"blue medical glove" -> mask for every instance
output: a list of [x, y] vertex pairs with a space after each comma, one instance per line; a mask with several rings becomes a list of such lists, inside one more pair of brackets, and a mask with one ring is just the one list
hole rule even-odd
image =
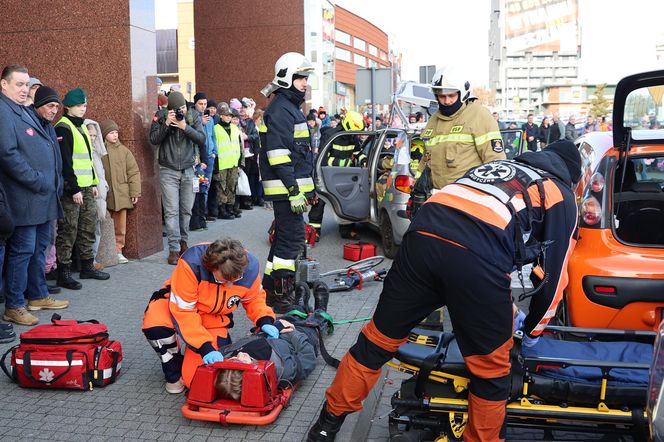
[[523, 328], [526, 315], [523, 311], [519, 310], [518, 309], [514, 317], [513, 328], [514, 326], [514, 332], [516, 332], [522, 330]]
[[529, 337], [528, 335], [524, 335], [523, 339], [522, 340], [522, 347], [527, 347], [529, 348], [535, 346], [538, 342], [540, 338], [539, 336], [535, 337]]
[[275, 339], [279, 337], [279, 332], [277, 328], [273, 325], [269, 324], [264, 324], [266, 325], [261, 326], [261, 330], [267, 335], [268, 335], [268, 339]]
[[223, 355], [218, 351], [212, 351], [203, 356], [203, 362], [206, 364], [211, 364], [217, 362], [222, 362], [224, 359]]

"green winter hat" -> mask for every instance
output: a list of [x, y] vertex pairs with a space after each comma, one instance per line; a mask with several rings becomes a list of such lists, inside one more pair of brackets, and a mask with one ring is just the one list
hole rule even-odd
[[172, 91], [168, 96], [168, 109], [170, 110], [174, 110], [186, 105], [186, 101], [182, 93], [176, 91]]
[[87, 99], [86, 95], [83, 89], [79, 88], [75, 88], [67, 92], [64, 97], [63, 102], [63, 106], [69, 107], [79, 105], [86, 103]]

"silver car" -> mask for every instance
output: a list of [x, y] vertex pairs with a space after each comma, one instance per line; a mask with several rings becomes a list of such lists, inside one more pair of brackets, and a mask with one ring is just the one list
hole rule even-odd
[[[336, 223], [340, 220], [365, 223], [380, 233], [384, 255], [389, 258], [394, 258], [410, 223], [406, 213], [406, 206], [416, 177], [418, 160], [411, 161], [411, 146], [420, 141], [419, 131], [390, 128], [377, 131], [340, 132], [333, 137], [319, 151], [319, 156], [316, 162], [316, 190], [320, 198], [333, 208]], [[326, 165], [331, 147], [336, 137], [353, 134], [364, 138], [363, 147], [368, 159], [366, 167], [343, 167]], [[523, 130], [503, 130], [501, 133], [510, 159], [522, 152]]]
[[[388, 128], [376, 131], [341, 132], [332, 137], [320, 150], [316, 165], [316, 190], [320, 198], [332, 208], [337, 222], [341, 220], [368, 224], [381, 234], [384, 255], [393, 259], [410, 222], [406, 215], [406, 207], [410, 194], [410, 190], [415, 181], [416, 165], [411, 163], [410, 147], [415, 135], [409, 134], [403, 129]], [[367, 158], [366, 167], [343, 167], [326, 165], [330, 149], [336, 138], [350, 134], [357, 135], [363, 140], [362, 145]]]

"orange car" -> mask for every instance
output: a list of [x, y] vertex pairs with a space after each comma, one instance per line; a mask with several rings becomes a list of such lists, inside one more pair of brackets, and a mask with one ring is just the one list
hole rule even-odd
[[569, 283], [559, 313], [564, 323], [578, 327], [584, 327], [655, 330], [664, 316], [664, 131], [661, 127], [664, 119], [662, 100], [664, 93], [664, 70], [628, 76], [618, 83], [614, 103], [613, 147], [607, 150], [585, 187], [580, 205], [579, 240], [570, 260], [568, 269]]

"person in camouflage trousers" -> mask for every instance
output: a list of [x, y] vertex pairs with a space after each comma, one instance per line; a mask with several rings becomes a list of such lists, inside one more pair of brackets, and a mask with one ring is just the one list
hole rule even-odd
[[65, 94], [63, 102], [65, 110], [63, 116], [56, 125], [56, 132], [58, 136], [63, 162], [64, 191], [61, 202], [63, 207], [64, 217], [58, 222], [58, 235], [56, 239], [57, 265], [58, 273], [57, 282], [60, 287], [76, 290], [81, 289], [82, 285], [71, 277], [72, 250], [75, 242], [78, 246], [81, 262], [80, 279], [107, 280], [111, 275], [95, 269], [93, 248], [97, 216], [95, 201], [98, 191], [96, 185], [100, 182], [94, 168], [91, 149], [92, 144], [87, 128], [84, 124], [83, 118], [87, 109], [87, 98], [83, 89], [77, 88]]

